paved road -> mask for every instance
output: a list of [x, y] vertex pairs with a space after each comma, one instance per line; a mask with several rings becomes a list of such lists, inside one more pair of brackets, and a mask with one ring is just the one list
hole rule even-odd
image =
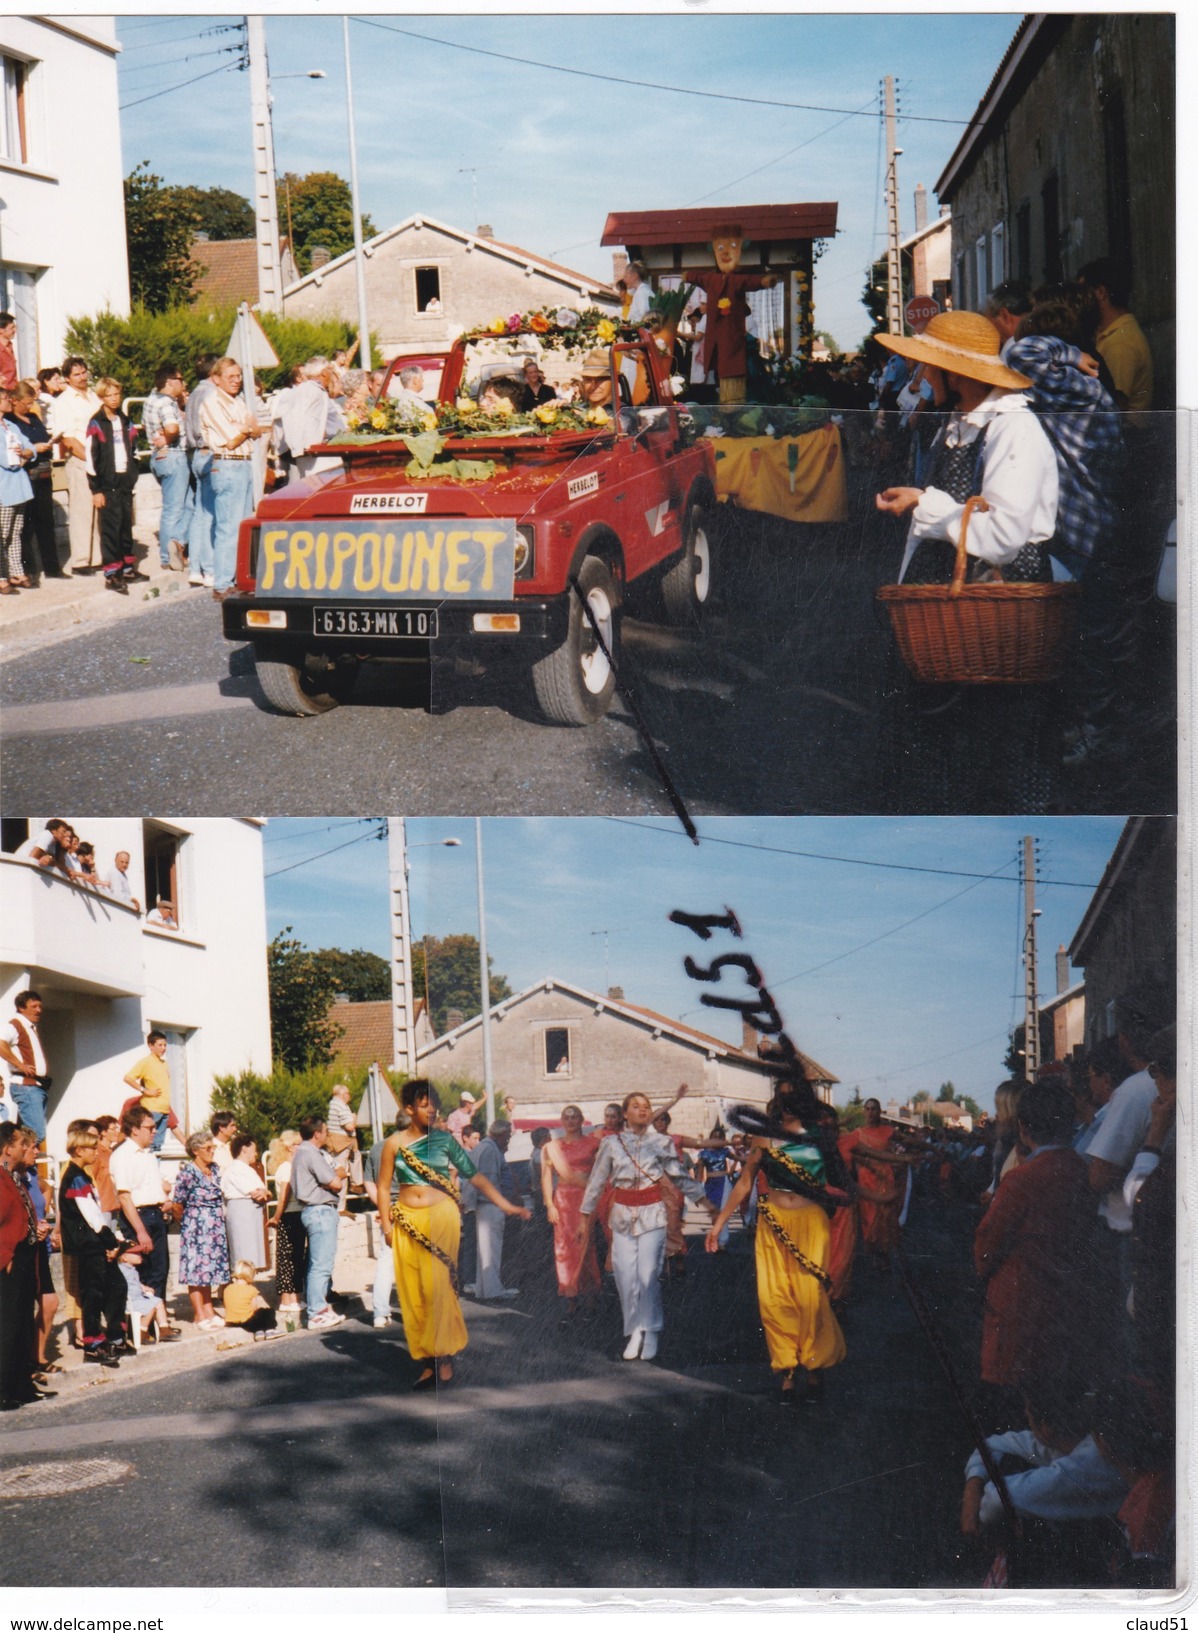
[[[621, 1363], [617, 1308], [610, 1289], [593, 1324], [563, 1333], [544, 1242], [527, 1238], [514, 1306], [466, 1306], [472, 1341], [453, 1388], [434, 1400], [408, 1391], [415, 1372], [396, 1325], [381, 1335], [356, 1318], [330, 1334], [253, 1347], [175, 1379], [22, 1412], [0, 1425], [0, 1472], [16, 1464], [107, 1456], [127, 1460], [135, 1471], [123, 1485], [0, 1506], [10, 1585], [260, 1585], [768, 1587], [977, 1585], [986, 1563], [962, 1552], [954, 1527], [966, 1441], [940, 1375], [898, 1287], [863, 1275], [845, 1324], [849, 1353], [819, 1405], [785, 1412], [774, 1399], [758, 1323], [748, 1239], [734, 1234], [731, 1252], [714, 1259], [691, 1252], [689, 1274], [666, 1287], [667, 1329], [658, 1363]], [[966, 1263], [967, 1219], [925, 1212], [909, 1231], [910, 1256], [946, 1316], [949, 1338], [965, 1366], [976, 1363], [977, 1297]]]
[[[81, 785], [95, 816], [174, 807], [200, 816], [246, 809], [302, 815], [356, 814], [385, 806], [417, 814], [640, 814], [669, 812], [661, 781], [622, 702], [594, 728], [575, 730], [544, 727], [514, 688], [499, 707], [490, 681], [438, 676], [431, 691], [422, 671], [367, 665], [352, 704], [307, 722], [271, 713], [258, 693], [250, 650], [225, 643], [210, 600], [165, 600], [135, 620], [105, 625], [41, 651], [20, 653], [3, 666], [6, 811], [79, 806]], [[860, 494], [853, 522], [804, 528], [746, 514], [730, 529], [724, 552], [725, 586], [704, 636], [627, 620], [625, 671], [683, 798], [695, 813], [816, 813], [936, 810], [937, 791], [955, 809], [953, 762], [933, 772], [939, 791], [911, 778], [900, 742], [886, 636], [873, 589], [895, 572], [900, 540], [890, 520], [870, 515]], [[1145, 743], [1141, 760], [1099, 780], [1059, 787], [1059, 809], [1173, 809], [1171, 766]], [[992, 808], [1020, 810], [1016, 790], [1003, 787]]]

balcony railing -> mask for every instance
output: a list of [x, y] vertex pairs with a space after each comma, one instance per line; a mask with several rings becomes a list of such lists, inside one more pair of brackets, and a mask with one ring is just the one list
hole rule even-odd
[[31, 982], [106, 996], [140, 996], [146, 991], [139, 915], [133, 908], [101, 891], [73, 883], [57, 870], [8, 855], [0, 855], [0, 962], [29, 969]]

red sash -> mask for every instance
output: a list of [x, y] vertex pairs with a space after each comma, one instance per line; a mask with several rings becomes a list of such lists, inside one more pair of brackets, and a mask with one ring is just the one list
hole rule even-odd
[[660, 1186], [655, 1183], [643, 1188], [634, 1189], [612, 1188], [612, 1203], [630, 1207], [647, 1206], [660, 1201], [662, 1197]]

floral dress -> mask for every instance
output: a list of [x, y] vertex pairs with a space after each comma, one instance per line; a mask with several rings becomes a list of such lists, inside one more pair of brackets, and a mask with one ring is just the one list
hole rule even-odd
[[188, 1163], [181, 1168], [174, 1185], [173, 1199], [182, 1205], [178, 1275], [178, 1284], [195, 1287], [215, 1287], [229, 1282], [230, 1273], [223, 1198], [220, 1175], [214, 1170], [204, 1174], [196, 1164]]

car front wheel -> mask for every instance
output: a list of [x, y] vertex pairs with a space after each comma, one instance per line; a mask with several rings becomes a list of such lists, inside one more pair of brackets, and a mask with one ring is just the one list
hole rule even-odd
[[281, 657], [278, 652], [256, 645], [254, 650], [257, 678], [264, 696], [274, 709], [293, 716], [310, 717], [328, 712], [348, 699], [357, 676], [358, 660], [351, 658], [332, 658], [320, 653], [297, 654], [294, 659]]
[[567, 637], [559, 648], [534, 664], [532, 676], [537, 703], [544, 716], [552, 723], [575, 726], [590, 724], [606, 715], [615, 691], [614, 663], [619, 661], [620, 618], [619, 597], [615, 582], [606, 564], [596, 556], [585, 558], [578, 576], [578, 588], [603, 638], [601, 644], [577, 594], [571, 587]]

